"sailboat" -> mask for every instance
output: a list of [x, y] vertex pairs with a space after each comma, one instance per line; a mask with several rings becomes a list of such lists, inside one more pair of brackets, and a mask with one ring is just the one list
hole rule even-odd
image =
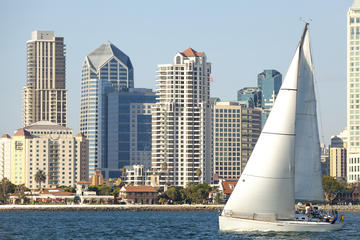
[[295, 201], [298, 200], [310, 202], [315, 201], [324, 201], [324, 196], [321, 181], [320, 146], [317, 119], [312, 60], [311, 56], [308, 24], [306, 22], [301, 38], [270, 114], [244, 170], [228, 201], [219, 217], [219, 227], [221, 231], [243, 232], [248, 231], [300, 231], [321, 232], [338, 230], [342, 228], [342, 223], [333, 224], [319, 220], [311, 221], [297, 220], [295, 212]]

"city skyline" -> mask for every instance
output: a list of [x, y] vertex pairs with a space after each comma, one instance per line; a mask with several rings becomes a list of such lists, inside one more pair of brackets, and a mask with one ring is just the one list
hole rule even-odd
[[[68, 92], [68, 126], [78, 133], [79, 123], [81, 65], [85, 56], [97, 46], [109, 40], [125, 52], [133, 61], [136, 86], [155, 89], [155, 74], [157, 65], [168, 62], [168, 56], [172, 56], [177, 52], [189, 47], [206, 52], [213, 67], [212, 72], [214, 81], [211, 85], [211, 97], [219, 97], [223, 100], [236, 100], [236, 91], [244, 87], [256, 86], [256, 75], [264, 69], [277, 69], [285, 76], [288, 63], [293, 52], [291, 43], [296, 41], [303, 24], [299, 19], [302, 15], [312, 19], [310, 26], [314, 50], [314, 60], [321, 121], [320, 126], [322, 141], [328, 144], [331, 136], [340, 132], [346, 124], [346, 14], [353, 1], [331, 2], [320, 1], [316, 2], [305, 1], [295, 7], [287, 1], [243, 3], [232, 1], [225, 5], [217, 3], [208, 3], [205, 9], [202, 3], [174, 3], [165, 7], [159, 1], [158, 5], [151, 3], [118, 3], [114, 1], [95, 7], [84, 6], [80, 3], [71, 3], [67, 1], [60, 3], [49, 3], [41, 1], [32, 4], [24, 2], [20, 6], [15, 3], [7, 2], [1, 13], [1, 26], [4, 32], [0, 47], [6, 58], [2, 58], [0, 64], [3, 75], [3, 81], [9, 81], [1, 90], [0, 98], [2, 114], [7, 118], [0, 118], [0, 132], [12, 135], [16, 129], [21, 128], [22, 104], [22, 87], [26, 80], [26, 42], [33, 30], [50, 30], [65, 38], [67, 47], [66, 59], [66, 81]], [[127, 24], [112, 23], [121, 9]], [[202, 21], [195, 22], [187, 10], [191, 7]], [[104, 12], [103, 18], [90, 18], [99, 11]], [[66, 20], [62, 16], [65, 8], [67, 13]], [[326, 14], [321, 12], [326, 3]], [[306, 7], [310, 2], [312, 6], [310, 11]], [[56, 7], [58, 11], [49, 11]], [[31, 16], [32, 21], [27, 20]]]

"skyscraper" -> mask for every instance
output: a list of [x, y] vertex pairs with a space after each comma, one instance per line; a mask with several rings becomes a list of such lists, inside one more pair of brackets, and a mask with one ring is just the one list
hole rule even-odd
[[261, 130], [261, 108], [250, 108], [238, 102], [222, 102], [218, 101], [213, 107], [214, 125], [214, 173], [218, 175], [221, 178], [240, 178], [241, 174], [245, 167], [260, 134]]
[[348, 132], [347, 157], [347, 182], [356, 182], [360, 180], [360, 105], [360, 58], [359, 54], [360, 50], [360, 0], [355, 0], [349, 10], [347, 16], [347, 128]]
[[337, 136], [333, 136], [331, 139], [330, 152], [330, 176], [332, 176], [336, 178], [341, 178], [345, 179], [347, 174], [346, 173], [347, 169], [346, 164], [346, 154], [347, 156], [346, 150], [346, 146], [344, 146], [343, 140]]
[[26, 126], [38, 121], [49, 121], [63, 126], [67, 126], [67, 93], [65, 81], [65, 46], [63, 37], [55, 37], [53, 31], [33, 31], [31, 40], [27, 41], [27, 78], [26, 85], [24, 88], [24, 100], [23, 125]]
[[271, 69], [272, 70], [265, 70], [262, 72], [258, 74], [258, 86], [262, 91], [262, 107], [263, 111], [262, 118], [262, 126], [264, 126], [272, 108], [278, 93], [282, 83], [282, 77], [281, 73], [275, 70]]
[[106, 94], [113, 89], [119, 90], [134, 87], [133, 67], [129, 57], [111, 43], [108, 42], [103, 44], [86, 56], [82, 67], [81, 80], [81, 98], [80, 121], [80, 131], [86, 136], [89, 141], [89, 175], [91, 176], [96, 168], [101, 168], [101, 159], [99, 156], [99, 139], [100, 135], [99, 131], [100, 121], [100, 111], [106, 111], [107, 101]]
[[212, 123], [209, 96], [210, 98], [210, 81], [211, 65], [207, 60], [205, 53], [196, 51], [190, 48], [182, 52], [177, 52], [173, 60], [173, 64], [163, 64], [158, 66], [157, 83], [157, 101], [153, 109], [152, 132], [152, 168], [155, 172], [160, 173], [160, 185], [166, 185], [185, 186], [189, 183], [200, 183], [205, 182], [210, 183], [212, 178]]
[[237, 100], [240, 101], [248, 101], [250, 106], [261, 108], [262, 106], [262, 91], [260, 88], [254, 87], [247, 87], [240, 89], [237, 93]]
[[156, 95], [151, 89], [133, 88], [111, 91], [103, 98], [107, 98], [107, 103], [104, 107], [105, 111], [100, 110], [100, 126], [99, 130], [100, 134], [99, 145], [100, 149], [101, 167], [102, 172], [105, 179], [121, 177], [122, 173], [121, 168], [130, 165], [140, 164], [148, 170], [151, 166], [151, 124], [152, 120], [151, 109], [156, 99]]

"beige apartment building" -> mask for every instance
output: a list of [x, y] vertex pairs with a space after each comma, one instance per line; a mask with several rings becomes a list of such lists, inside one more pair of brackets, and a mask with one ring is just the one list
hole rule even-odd
[[74, 137], [71, 129], [46, 121], [41, 121], [17, 130], [12, 138], [11, 149], [12, 158], [11, 165], [11, 182], [15, 184], [25, 184], [28, 188], [33, 189], [40, 187], [35, 181], [35, 174], [40, 170], [44, 171], [46, 176], [46, 182], [42, 183], [42, 187], [51, 188], [62, 186], [75, 186], [76, 181], [88, 181], [88, 141], [81, 133]]
[[1, 138], [0, 139], [0, 181], [4, 178], [10, 179], [11, 169], [10, 170], [11, 158], [11, 137], [7, 134], [3, 134]]
[[23, 122], [23, 126], [27, 126], [39, 121], [49, 121], [63, 126], [67, 126], [67, 92], [65, 84], [65, 46], [63, 37], [56, 37], [52, 31], [33, 31], [31, 40], [27, 41], [27, 78], [26, 85], [24, 88], [24, 103]]
[[230, 179], [239, 178], [246, 165], [259, 136], [261, 131], [261, 109], [257, 108], [251, 108], [239, 102], [233, 102], [227, 101], [223, 102], [219, 101], [214, 103], [213, 108], [213, 131], [214, 139], [213, 143], [214, 154], [214, 174], [217, 174], [219, 178]]

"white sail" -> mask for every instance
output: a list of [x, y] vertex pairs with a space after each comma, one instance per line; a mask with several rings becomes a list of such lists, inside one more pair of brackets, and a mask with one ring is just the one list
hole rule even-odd
[[299, 72], [298, 88], [296, 114], [296, 129], [295, 152], [295, 200], [312, 201], [324, 201], [324, 196], [322, 186], [321, 177], [320, 144], [318, 130], [318, 126], [316, 110], [316, 102], [313, 77], [313, 68], [311, 56], [309, 36], [308, 32], [306, 32], [304, 39], [300, 57]]
[[282, 85], [272, 110], [270, 114], [249, 160], [233, 192], [224, 208], [223, 214], [228, 215], [254, 219], [289, 219], [294, 218], [294, 182], [295, 126], [297, 87], [298, 73], [301, 44], [299, 44]]

